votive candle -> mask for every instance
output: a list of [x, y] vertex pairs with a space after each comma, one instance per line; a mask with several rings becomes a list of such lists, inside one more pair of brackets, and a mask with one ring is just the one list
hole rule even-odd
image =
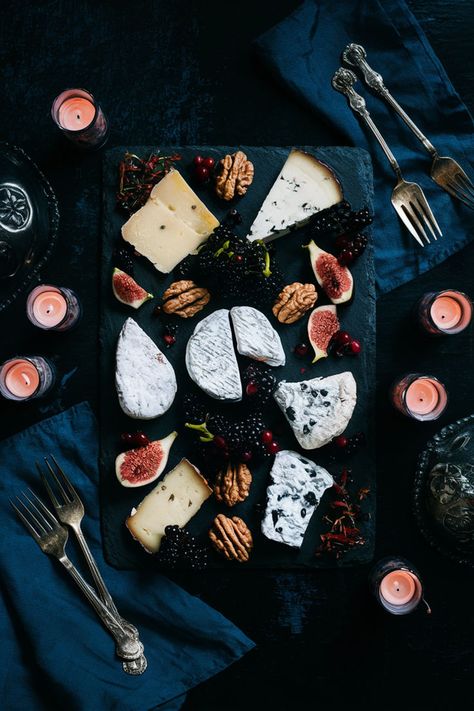
[[44, 284], [36, 287], [31, 291], [27, 299], [27, 315], [32, 324], [44, 330], [63, 331], [71, 329], [78, 321], [81, 315], [81, 306], [78, 298], [74, 291], [68, 288]]
[[415, 373], [404, 376], [393, 384], [390, 393], [392, 403], [403, 415], [422, 421], [437, 420], [447, 407], [448, 397], [446, 388], [435, 376]]
[[88, 149], [101, 147], [107, 139], [108, 133], [108, 124], [103, 111], [90, 92], [83, 89], [67, 89], [57, 96], [53, 102], [51, 110], [51, 114], [54, 121], [61, 130], [64, 136], [81, 148]]
[[[396, 557], [387, 557], [378, 562], [370, 572], [370, 582], [373, 594], [384, 609], [395, 615], [404, 615], [414, 611], [423, 599], [423, 587], [419, 574], [410, 562], [404, 559]], [[431, 609], [426, 605], [428, 613]]]
[[471, 322], [473, 310], [472, 302], [467, 295], [462, 292], [453, 290], [446, 290], [437, 292], [429, 292], [423, 295], [416, 306], [416, 316], [421, 327], [427, 332], [433, 335], [452, 335], [463, 331]]
[[25, 401], [43, 396], [51, 389], [54, 384], [55, 378], [55, 370], [53, 365], [46, 359], [40, 356], [18, 356], [5, 361], [0, 368], [0, 393], [7, 399], [18, 401]]

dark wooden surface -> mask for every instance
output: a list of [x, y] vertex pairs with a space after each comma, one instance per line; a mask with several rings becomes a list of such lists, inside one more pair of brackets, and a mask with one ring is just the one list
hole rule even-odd
[[[3, 137], [24, 147], [49, 177], [57, 193], [61, 211], [60, 244], [43, 278], [77, 288], [85, 305], [85, 317], [79, 329], [68, 336], [40, 334], [27, 324], [22, 300], [1, 316], [0, 359], [18, 352], [41, 352], [54, 356], [64, 380], [50, 400], [24, 407], [1, 402], [0, 411], [2, 438], [85, 397], [97, 405], [97, 310], [100, 207], [100, 154], [76, 155], [61, 139], [48, 116], [51, 99], [64, 87], [78, 85], [91, 89], [103, 104], [113, 126], [109, 145], [133, 143], [310, 144], [335, 145], [341, 139], [277, 86], [253, 61], [250, 41], [298, 5], [294, 0], [242, 0], [237, 4], [191, 0], [121, 2], [14, 2], [3, 2], [0, 30], [0, 62], [3, 91], [0, 112]], [[422, 572], [433, 614], [397, 619], [381, 613], [369, 598], [366, 568], [335, 572], [220, 574], [181, 580], [184, 585], [239, 624], [258, 644], [257, 649], [232, 668], [190, 693], [186, 711], [230, 711], [234, 709], [371, 708], [441, 709], [458, 707], [472, 697], [473, 621], [470, 603], [474, 590], [474, 573], [451, 564], [429, 549], [416, 530], [411, 514], [411, 483], [418, 450], [437, 427], [400, 420], [386, 402], [387, 387], [394, 376], [405, 369], [430, 369], [446, 381], [452, 399], [441, 425], [473, 411], [473, 332], [434, 343], [419, 338], [410, 325], [410, 310], [417, 297], [427, 289], [453, 287], [473, 292], [474, 250], [471, 246], [422, 278], [387, 295], [378, 302], [378, 510], [377, 556], [395, 552], [410, 557]], [[409, 0], [467, 106], [474, 109], [474, 80], [471, 57], [474, 9], [473, 0]]]

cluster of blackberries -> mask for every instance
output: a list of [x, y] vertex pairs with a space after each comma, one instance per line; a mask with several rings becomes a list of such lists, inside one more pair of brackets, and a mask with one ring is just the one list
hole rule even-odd
[[208, 551], [206, 547], [199, 544], [195, 538], [186, 530], [176, 525], [168, 525], [165, 529], [165, 534], [162, 540], [158, 556], [157, 556], [161, 567], [172, 569], [181, 569], [202, 570], [206, 568], [208, 564]]
[[244, 403], [251, 408], [262, 408], [268, 401], [272, 395], [277, 383], [275, 375], [271, 372], [271, 368], [262, 364], [256, 363], [252, 363], [242, 372], [242, 379], [244, 395]]
[[312, 238], [316, 241], [322, 236], [337, 237], [344, 235], [352, 235], [360, 232], [366, 227], [372, 223], [373, 217], [368, 208], [365, 207], [357, 211], [353, 211], [349, 202], [345, 201], [341, 201], [335, 205], [321, 211], [312, 218], [309, 226], [309, 230]]

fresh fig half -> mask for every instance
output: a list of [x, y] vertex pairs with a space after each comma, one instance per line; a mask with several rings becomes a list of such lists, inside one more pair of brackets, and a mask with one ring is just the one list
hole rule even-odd
[[144, 289], [129, 275], [125, 272], [117, 268], [114, 268], [112, 279], [112, 286], [113, 292], [118, 301], [131, 307], [137, 309], [148, 300], [153, 298], [153, 294], [149, 293]]
[[351, 299], [353, 291], [353, 278], [349, 270], [346, 266], [341, 265], [336, 257], [318, 247], [312, 239], [308, 246], [312, 268], [318, 283], [324, 291], [333, 304], [343, 304]]
[[128, 487], [140, 487], [152, 482], [160, 476], [166, 466], [171, 447], [177, 435], [176, 430], [164, 438], [160, 440], [151, 441], [148, 445], [129, 450], [118, 455], [115, 462], [115, 469], [117, 478], [121, 485]]
[[309, 318], [307, 327], [309, 339], [314, 350], [315, 356], [312, 362], [314, 363], [323, 358], [328, 357], [328, 348], [332, 338], [339, 331], [340, 327], [335, 305], [325, 305], [316, 308], [312, 311]]

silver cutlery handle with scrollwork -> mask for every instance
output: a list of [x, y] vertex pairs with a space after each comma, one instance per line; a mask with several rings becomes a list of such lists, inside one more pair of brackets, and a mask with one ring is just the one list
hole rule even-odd
[[345, 63], [349, 65], [360, 69], [366, 83], [375, 93], [384, 98], [387, 102], [396, 112], [420, 141], [425, 148], [433, 157], [437, 155], [437, 150], [433, 145], [395, 99], [385, 85], [382, 75], [371, 68], [366, 59], [367, 55], [365, 48], [361, 45], [352, 43], [347, 46], [342, 54], [342, 58]]
[[346, 96], [351, 109], [362, 117], [372, 132], [379, 143], [398, 179], [402, 178], [399, 165], [394, 155], [372, 119], [369, 112], [366, 107], [366, 103], [363, 97], [356, 92], [353, 87], [357, 80], [356, 75], [350, 70], [341, 67], [335, 73], [332, 79], [332, 84], [333, 88]]

